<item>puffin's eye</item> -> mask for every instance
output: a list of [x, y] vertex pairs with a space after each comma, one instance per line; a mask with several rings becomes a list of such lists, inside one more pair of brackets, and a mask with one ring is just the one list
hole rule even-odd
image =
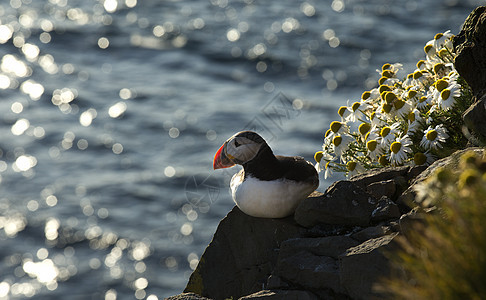
[[238, 143], [236, 139], [235, 138], [234, 145], [235, 147], [239, 147], [241, 144]]

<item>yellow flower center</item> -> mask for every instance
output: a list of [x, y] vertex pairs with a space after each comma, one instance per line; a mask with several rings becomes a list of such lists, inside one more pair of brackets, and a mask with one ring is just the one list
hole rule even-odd
[[343, 117], [345, 112], [347, 109], [347, 107], [345, 106], [341, 106], [338, 110], [338, 112], [339, 116]]
[[410, 99], [416, 96], [418, 92], [415, 90], [409, 90], [408, 93], [408, 98]]
[[367, 91], [363, 92], [363, 93], [361, 97], [363, 100], [367, 100], [371, 95], [371, 92]]
[[370, 120], [374, 120], [375, 116], [376, 116], [376, 112], [373, 111], [370, 116]]
[[342, 137], [340, 136], [335, 136], [332, 141], [333, 145], [336, 147], [338, 147], [342, 142]]
[[449, 99], [451, 92], [449, 89], [444, 89], [441, 93], [441, 97], [444, 101], [445, 100]]
[[331, 129], [328, 129], [325, 134], [325, 137], [328, 137], [331, 133], [332, 132]]
[[388, 91], [392, 90], [391, 89], [389, 86], [385, 85], [380, 85], [379, 89], [380, 95], [381, 96], [383, 92]]
[[391, 68], [391, 64], [390, 63], [386, 63], [382, 66], [382, 70], [387, 70]]
[[395, 104], [393, 104], [396, 110], [398, 110], [402, 108], [405, 104], [406, 102], [402, 100], [398, 99], [398, 100], [393, 103]]
[[408, 114], [408, 119], [410, 122], [414, 122], [416, 118], [415, 115], [415, 113], [411, 112]]
[[386, 77], [381, 77], [378, 81], [379, 85], [383, 85], [388, 78]]
[[346, 168], [350, 171], [354, 171], [354, 170], [356, 167], [357, 163], [353, 161], [351, 161], [346, 164]]
[[325, 168], [326, 169], [328, 169], [330, 165], [330, 161], [326, 163]]
[[437, 33], [434, 37], [435, 40], [437, 40], [443, 37], [443, 33]]
[[446, 49], [441, 49], [438, 54], [440, 57], [446, 57], [444, 56], [448, 55], [448, 50]]
[[351, 109], [352, 107], [353, 112], [357, 112], [356, 111], [360, 106], [361, 105], [360, 102], [355, 102], [354, 104], [353, 102]]
[[426, 163], [427, 158], [425, 154], [419, 152], [415, 154], [413, 160], [414, 158], [414, 163], [417, 165], [422, 165]]
[[342, 125], [342, 123], [337, 121], [333, 121], [330, 125], [330, 128], [332, 132], [337, 133], [341, 127]]
[[315, 161], [319, 163], [322, 160], [323, 156], [323, 151], [319, 151], [315, 153], [314, 157]]
[[388, 163], [388, 161], [385, 155], [381, 155], [378, 160], [378, 161], [382, 166], [386, 166]]
[[383, 137], [385, 137], [390, 133], [391, 129], [390, 127], [386, 126], [387, 127], [383, 127], [380, 132], [380, 136]]
[[431, 140], [429, 141], [433, 141], [437, 138], [438, 134], [436, 130], [432, 129], [433, 130], [428, 131], [426, 135], [426, 139]]
[[416, 80], [423, 76], [422, 72], [421, 71], [417, 71], [413, 73], [413, 78]]
[[423, 102], [427, 101], [427, 97], [426, 96], [422, 96], [419, 100], [419, 103], [423, 103]]
[[392, 108], [392, 105], [388, 104], [384, 104], [382, 108], [383, 112], [387, 113], [391, 113], [390, 112]]
[[371, 125], [368, 123], [362, 123], [359, 127], [358, 129], [361, 135], [366, 135], [364, 134], [368, 133], [371, 128]]
[[425, 61], [423, 60], [419, 60], [416, 65], [418, 69], [420, 69], [422, 65], [426, 64], [425, 63]]
[[442, 63], [438, 63], [434, 65], [433, 69], [435, 74], [437, 74], [441, 71], [440, 70], [444, 68], [446, 66]]
[[434, 47], [430, 44], [429, 44], [424, 47], [424, 51], [427, 55], [428, 53], [428, 52]]
[[388, 78], [392, 78], [394, 75], [395, 74], [391, 71], [389, 70], [385, 70], [382, 72], [382, 76]]
[[396, 100], [397, 98], [397, 96], [392, 92], [387, 92], [385, 95], [385, 101], [389, 104]]
[[376, 148], [378, 144], [376, 140], [371, 140], [367, 142], [366, 146], [369, 151], [374, 151]]
[[440, 92], [446, 88], [447, 88], [449, 84], [448, 83], [447, 81], [443, 79], [440, 79], [436, 81], [435, 85], [436, 89]]
[[399, 152], [402, 146], [403, 145], [399, 142], [393, 142], [390, 146], [390, 151], [391, 151], [396, 154]]

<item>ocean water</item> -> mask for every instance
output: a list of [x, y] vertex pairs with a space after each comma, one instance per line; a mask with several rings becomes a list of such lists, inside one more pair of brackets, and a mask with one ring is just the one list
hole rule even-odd
[[[228, 190], [229, 179], [238, 169], [212, 170], [213, 155], [222, 143], [237, 131], [248, 129], [259, 131], [277, 154], [303, 156], [310, 161], [319, 149], [328, 124], [337, 117], [336, 109], [347, 102], [357, 100], [364, 90], [374, 87], [382, 64], [400, 62], [409, 72], [423, 55], [423, 45], [437, 33], [449, 30], [457, 34], [464, 20], [473, 8], [484, 3], [478, 0], [391, 1], [387, 0], [281, 1], [269, 3], [249, 0], [173, 1], [145, 0], [11, 0], [0, 3], [0, 271], [0, 299], [161, 299], [181, 292], [221, 219], [233, 206]], [[338, 178], [321, 181], [320, 191]]]

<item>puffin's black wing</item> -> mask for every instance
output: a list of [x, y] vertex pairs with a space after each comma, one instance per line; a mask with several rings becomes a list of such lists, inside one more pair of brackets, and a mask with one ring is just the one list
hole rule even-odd
[[303, 158], [298, 156], [294, 156], [290, 157], [286, 156], [276, 156], [280, 166], [280, 172], [282, 177], [294, 181], [308, 183], [316, 186], [316, 189], [319, 183], [318, 174], [314, 166], [312, 165]]

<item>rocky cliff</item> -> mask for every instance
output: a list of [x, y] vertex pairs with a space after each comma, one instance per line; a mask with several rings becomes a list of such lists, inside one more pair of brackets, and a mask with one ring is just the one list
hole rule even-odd
[[[394, 251], [396, 237], [414, 229], [411, 225], [421, 219], [421, 215], [425, 213], [416, 203], [414, 186], [426, 179], [438, 168], [447, 167], [453, 169], [464, 149], [427, 167], [408, 167], [386, 168], [361, 174], [348, 180], [335, 182], [323, 193], [315, 192], [299, 205], [294, 216], [282, 219], [264, 219], [247, 216], [236, 207], [221, 221], [211, 242], [202, 256], [198, 266], [191, 276], [183, 294], [175, 296], [169, 299], [260, 299], [370, 299], [381, 295], [375, 288], [378, 280], [390, 275], [390, 264], [385, 253]], [[454, 38], [454, 46], [457, 51], [456, 66], [461, 75], [470, 84], [475, 96], [475, 103], [464, 113], [465, 131], [472, 143], [482, 145], [486, 139], [486, 95], [486, 7], [478, 7], [467, 19], [460, 34]], [[484, 155], [483, 148], [471, 148]]]

